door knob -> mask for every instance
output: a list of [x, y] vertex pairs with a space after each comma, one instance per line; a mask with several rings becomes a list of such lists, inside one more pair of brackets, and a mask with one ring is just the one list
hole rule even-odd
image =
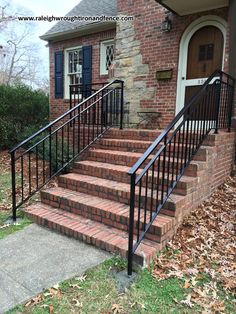
[[185, 77], [182, 77], [182, 80], [185, 80]]

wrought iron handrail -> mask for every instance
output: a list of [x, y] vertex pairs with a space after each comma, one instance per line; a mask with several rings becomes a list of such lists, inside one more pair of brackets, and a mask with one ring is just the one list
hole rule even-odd
[[209, 132], [214, 128], [216, 134], [220, 128], [222, 129], [227, 128], [229, 132], [231, 127], [232, 110], [235, 81], [233, 77], [217, 69], [207, 80], [194, 96], [186, 103], [184, 107], [167, 127], [157, 138], [129, 171], [130, 179], [130, 203], [129, 226], [128, 265], [128, 275], [132, 275], [132, 266], [133, 256], [137, 248], [142, 241], [154, 221], [162, 209], [190, 162]]
[[[13, 221], [15, 221], [17, 209], [27, 201], [53, 178], [73, 163], [78, 156], [88, 148], [112, 126], [119, 126], [122, 130], [123, 126], [124, 88], [124, 82], [121, 80], [114, 80], [92, 93], [88, 97], [71, 108], [59, 117], [17, 145], [8, 152], [11, 154], [12, 195], [12, 205]], [[75, 85], [69, 89], [75, 88]]]

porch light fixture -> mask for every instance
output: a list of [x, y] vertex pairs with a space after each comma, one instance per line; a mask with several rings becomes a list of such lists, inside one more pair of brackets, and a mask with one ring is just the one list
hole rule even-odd
[[170, 32], [172, 28], [172, 22], [169, 16], [170, 15], [166, 15], [165, 20], [162, 22], [161, 29], [163, 32]]

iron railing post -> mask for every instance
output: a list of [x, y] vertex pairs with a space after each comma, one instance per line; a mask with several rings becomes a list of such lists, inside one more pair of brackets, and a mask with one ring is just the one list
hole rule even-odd
[[[72, 108], [72, 88], [73, 88], [70, 84], [69, 88], [70, 94], [70, 111]], [[70, 113], [70, 120], [72, 117], [72, 113]], [[72, 122], [70, 122], [70, 126], [72, 127]]]
[[11, 168], [12, 186], [12, 214], [13, 222], [16, 222], [16, 181], [15, 164], [15, 151], [12, 151], [11, 154]]
[[218, 134], [219, 122], [220, 105], [221, 101], [221, 80], [217, 80], [216, 83], [216, 100], [217, 104], [216, 111], [217, 109], [216, 114], [216, 121], [215, 130], [215, 134]]
[[123, 129], [123, 123], [124, 107], [124, 81], [122, 81], [121, 84], [121, 101], [120, 116], [120, 129]]
[[49, 138], [49, 174], [51, 178], [52, 175], [52, 130], [50, 126], [49, 131], [49, 135], [50, 133]]
[[129, 225], [129, 233], [128, 252], [128, 276], [130, 276], [132, 275], [132, 271], [133, 253], [133, 244], [134, 226], [134, 217], [135, 199], [135, 189], [136, 173], [133, 173], [131, 176], [130, 198], [130, 206]]
[[[232, 118], [233, 105], [234, 101], [234, 96], [236, 91], [235, 90], [235, 82], [234, 80], [232, 86], [230, 86], [231, 90], [231, 93], [229, 103], [228, 118], [228, 132], [231, 132]], [[228, 87], [229, 89], [229, 86]]]

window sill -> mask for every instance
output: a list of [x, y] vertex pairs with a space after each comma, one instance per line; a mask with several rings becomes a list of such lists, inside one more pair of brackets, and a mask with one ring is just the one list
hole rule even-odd
[[107, 74], [100, 74], [100, 78], [109, 78], [109, 75]]

